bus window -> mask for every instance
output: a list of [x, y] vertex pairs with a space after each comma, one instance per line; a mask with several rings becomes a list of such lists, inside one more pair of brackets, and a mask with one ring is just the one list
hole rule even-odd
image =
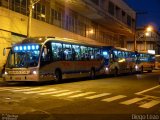
[[52, 53], [50, 46], [51, 46], [50, 42], [47, 42], [43, 47], [42, 53], [41, 56], [41, 62], [42, 62], [46, 63], [47, 61], [47, 63], [52, 61], [52, 55], [51, 57]]
[[128, 52], [124, 52], [124, 57], [127, 58], [128, 58]]
[[62, 43], [56, 43], [52, 42], [51, 46], [52, 50], [52, 56], [54, 61], [61, 60], [65, 59], [64, 58], [64, 54], [62, 48]]
[[88, 48], [84, 46], [80, 46], [81, 52], [81, 60], [88, 60]]
[[63, 46], [64, 56], [65, 60], [72, 60], [72, 49], [71, 44], [63, 44]]
[[80, 46], [78, 45], [72, 45], [72, 54], [73, 60], [80, 60]]
[[33, 44], [29, 44], [27, 45], [23, 45], [15, 46], [14, 49], [11, 50], [8, 57], [8, 61], [6, 65], [8, 67], [17, 67], [15, 68], [24, 67], [34, 67], [38, 65], [38, 64], [40, 49], [39, 50], [40, 46], [38, 45]]
[[122, 52], [120, 51], [118, 51], [118, 58], [122, 58]]
[[155, 56], [154, 55], [150, 55], [149, 53], [148, 61], [151, 62], [155, 62]]
[[134, 52], [131, 52], [131, 57], [130, 57], [132, 60], [132, 62], [136, 62], [136, 56]]
[[90, 59], [94, 59], [94, 49], [92, 47], [88, 47], [88, 58]]
[[101, 50], [98, 48], [94, 48], [95, 58], [96, 59], [102, 59]]
[[119, 51], [115, 50], [113, 52], [113, 59], [117, 60], [118, 58], [118, 52]]
[[108, 51], [103, 51], [103, 55], [105, 59], [109, 59], [109, 55]]

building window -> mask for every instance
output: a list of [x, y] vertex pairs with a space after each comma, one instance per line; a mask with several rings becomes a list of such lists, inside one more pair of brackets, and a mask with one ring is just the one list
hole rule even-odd
[[120, 19], [120, 14], [121, 16], [120, 12], [120, 8], [116, 6], [116, 18], [119, 19]]
[[112, 15], [114, 16], [114, 4], [111, 2], [109, 2], [108, 12]]
[[122, 12], [122, 22], [125, 23], [126, 23], [126, 14], [123, 10]]
[[53, 24], [61, 27], [62, 18], [62, 14], [61, 11], [55, 10], [56, 9], [51, 9], [51, 24]]
[[104, 0], [101, 0], [100, 3], [100, 8], [104, 9], [105, 11], [106, 7], [106, 2], [108, 1]]
[[127, 16], [127, 25], [130, 26], [131, 26], [131, 18], [128, 14]]
[[135, 29], [135, 21], [136, 20], [132, 19], [132, 29], [136, 30]]
[[33, 17], [36, 19], [40, 20], [45, 21], [46, 15], [45, 11], [46, 11], [45, 5], [39, 4], [41, 3], [36, 3], [34, 7], [33, 13]]

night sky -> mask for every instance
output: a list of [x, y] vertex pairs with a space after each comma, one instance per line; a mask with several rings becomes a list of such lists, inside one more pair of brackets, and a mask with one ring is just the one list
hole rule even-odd
[[156, 29], [160, 31], [160, 0], [124, 0], [128, 5], [138, 13], [138, 12], [142, 14], [137, 14], [137, 19], [138, 17], [137, 23], [137, 27], [143, 27], [148, 25], [149, 24], [153, 24], [151, 25], [155, 26]]

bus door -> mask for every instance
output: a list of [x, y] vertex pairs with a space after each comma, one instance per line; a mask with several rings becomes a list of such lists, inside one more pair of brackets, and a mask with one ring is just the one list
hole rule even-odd
[[51, 48], [51, 44], [52, 43], [48, 42], [44, 45], [43, 44], [42, 53], [41, 51], [40, 65], [40, 74], [47, 75], [52, 74], [54, 70], [53, 67], [54, 69], [54, 65], [51, 63], [53, 62]]
[[118, 60], [117, 58], [118, 66], [120, 71], [125, 71], [126, 70], [128, 66], [127, 67], [127, 62], [124, 55], [124, 51], [117, 50], [117, 54]]

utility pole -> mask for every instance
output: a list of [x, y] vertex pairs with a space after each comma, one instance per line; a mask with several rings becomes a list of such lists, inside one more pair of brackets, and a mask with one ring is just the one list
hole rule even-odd
[[29, 38], [30, 37], [31, 27], [32, 14], [32, 10], [34, 5], [35, 4], [41, 0], [30, 0], [29, 3], [29, 9], [28, 7], [29, 11], [28, 21], [27, 30], [27, 37]]
[[135, 22], [135, 26], [134, 39], [134, 51], [138, 50], [137, 49], [137, 44], [136, 35], [136, 31], [137, 21], [138, 15], [141, 15], [148, 14], [148, 12], [136, 12], [136, 16], [135, 19], [136, 17]]
[[136, 30], [137, 18], [137, 12], [135, 18], [136, 18], [135, 21], [135, 25], [134, 38], [134, 51], [138, 50], [137, 49], [137, 45], [136, 41], [137, 43], [136, 38]]

